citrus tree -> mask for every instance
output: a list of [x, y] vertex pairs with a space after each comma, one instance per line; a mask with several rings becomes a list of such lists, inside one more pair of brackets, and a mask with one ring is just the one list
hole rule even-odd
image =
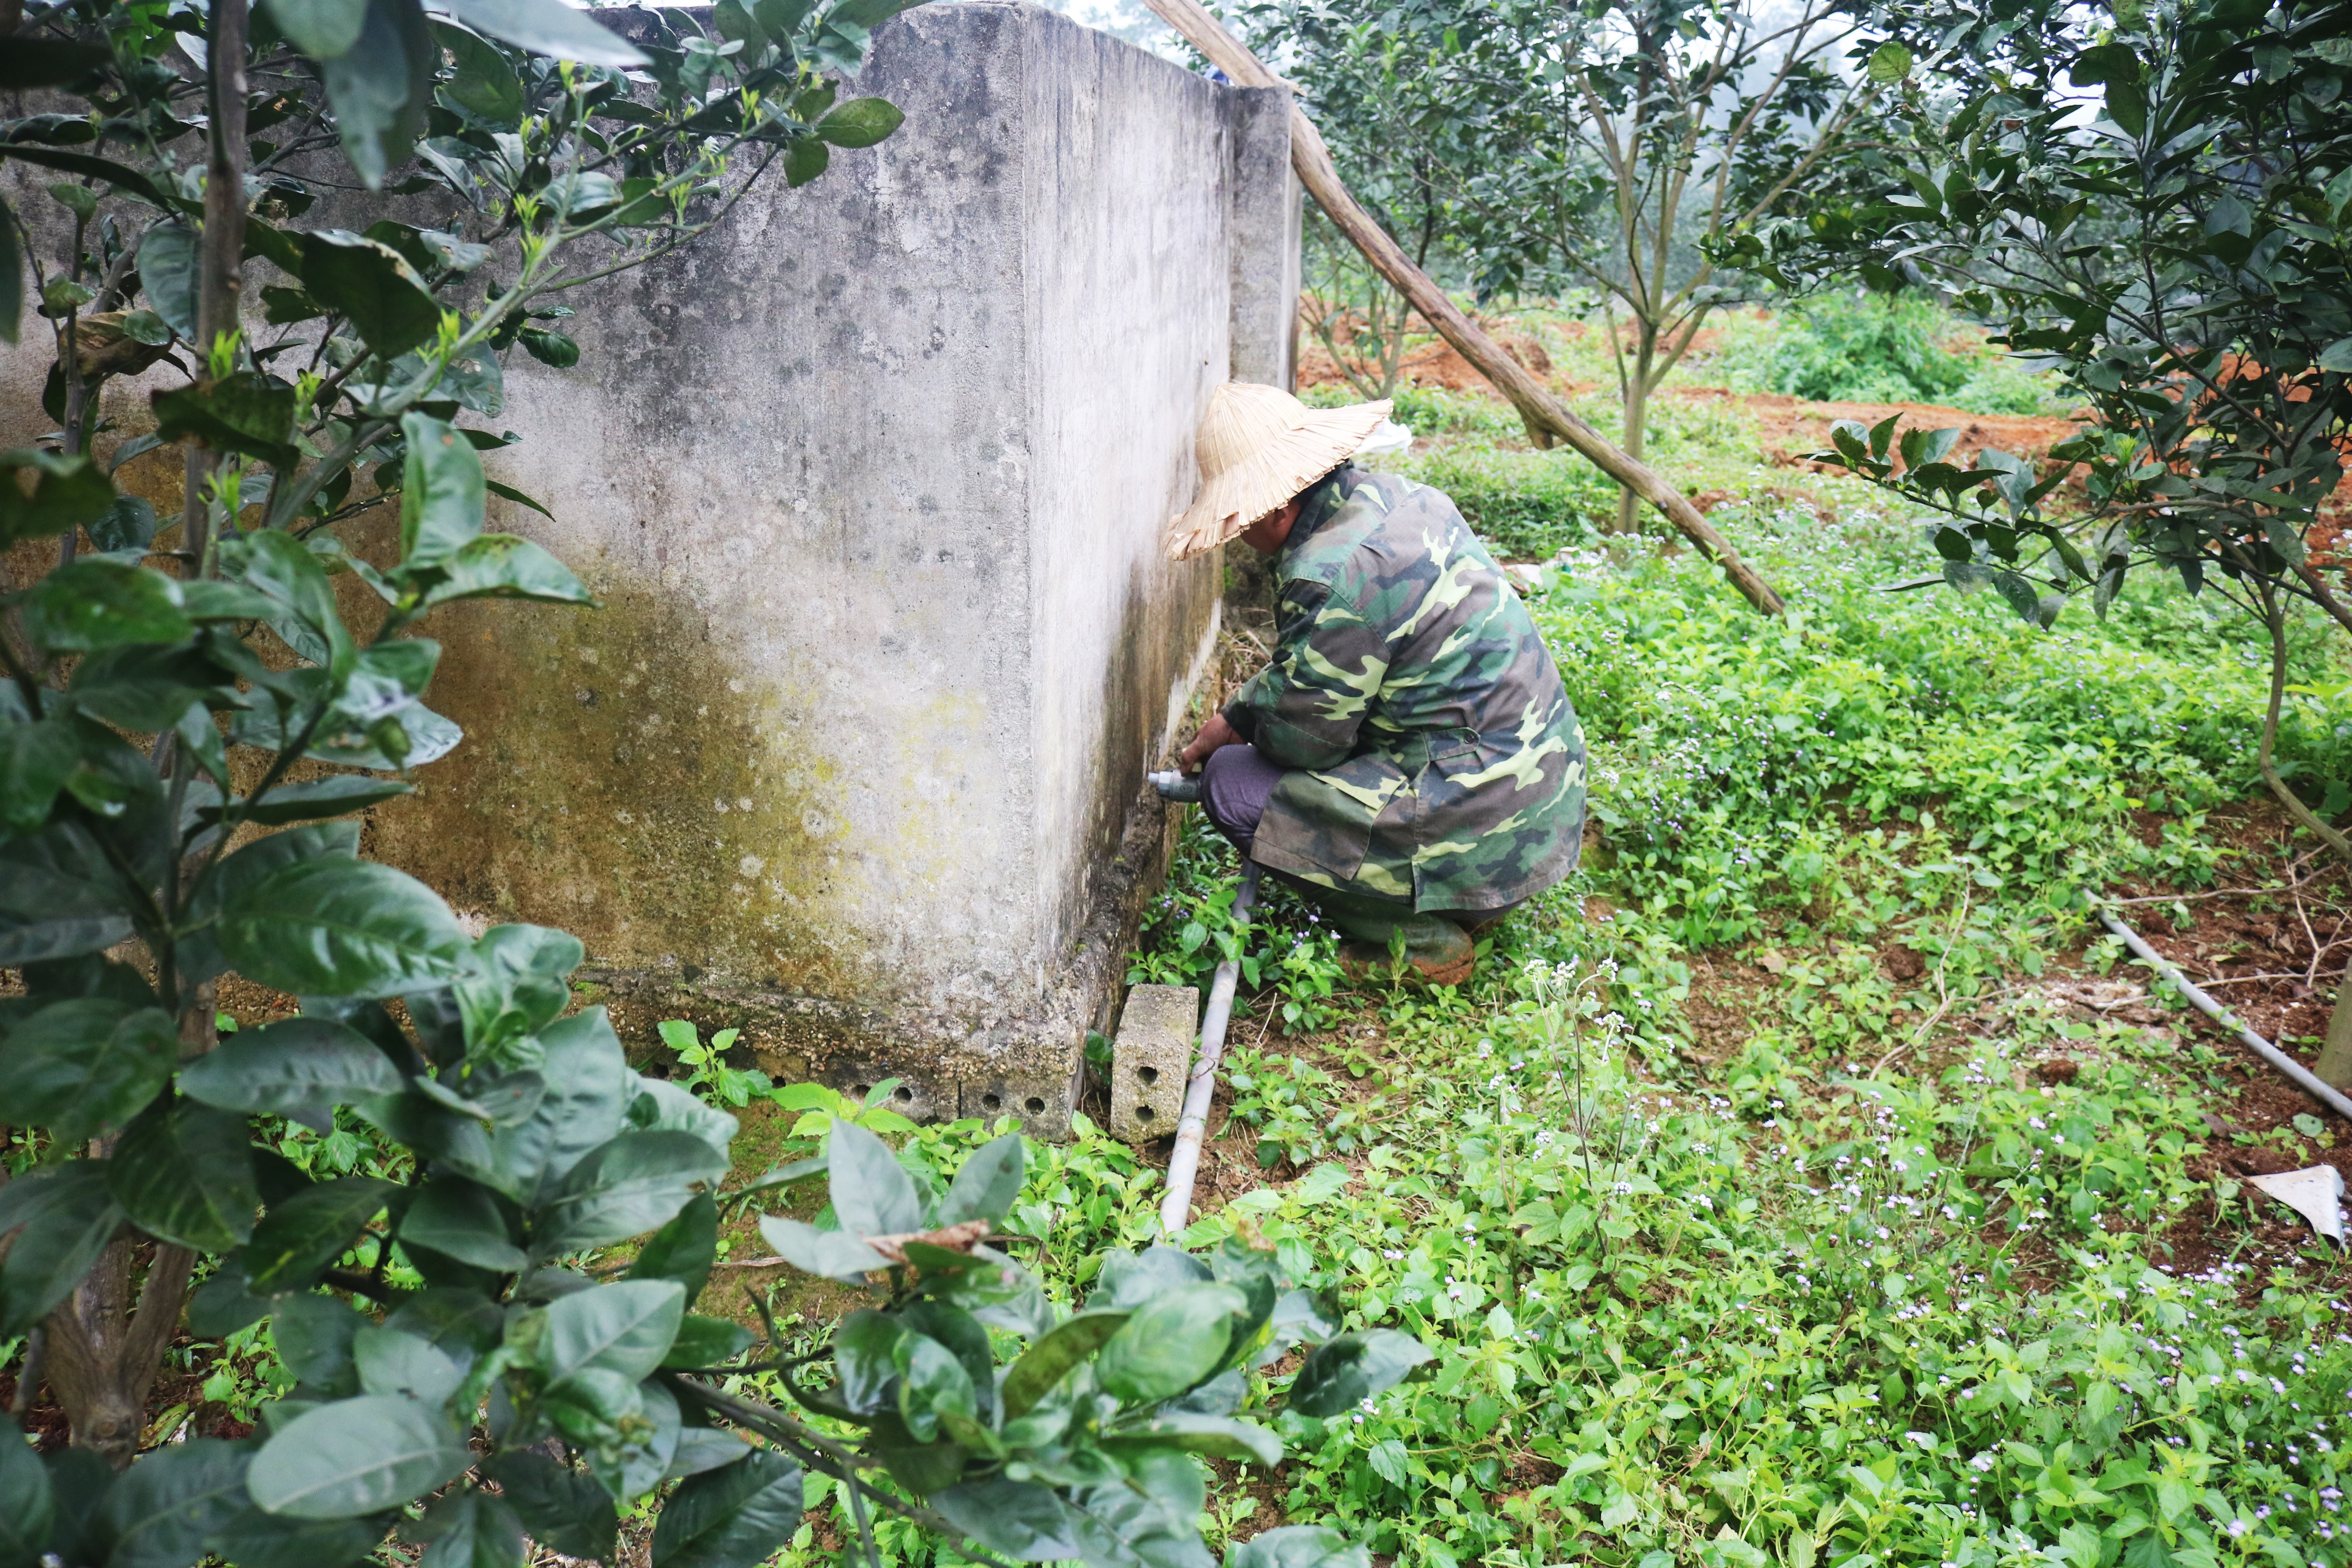
[[[1579, 7], [1527, 0], [1473, 5], [1424, 0], [1359, 14], [1291, 0], [1262, 0], [1244, 10], [1258, 36], [1293, 58], [1290, 68], [1333, 141], [1387, 185], [1411, 191], [1385, 198], [1406, 224], [1391, 228], [1402, 240], [1416, 216], [1458, 253], [1477, 291], [1568, 294], [1597, 302], [1606, 324], [1623, 404], [1622, 447], [1638, 458], [1645, 448], [1648, 402], [1716, 309], [1740, 297], [1748, 279], [1722, 264], [1721, 239], [1770, 216], [1804, 217], [1876, 169], [1874, 115], [1883, 89], [1908, 70], [1909, 49], [1885, 40], [1850, 0], [1811, 0], [1784, 8], [1708, 0], [1620, 0]], [[1620, 527], [1631, 528], [1636, 501], [1630, 490], [1621, 500]]]
[[[2303, 801], [2272, 759], [2289, 670], [2290, 609], [2307, 604], [2352, 633], [2340, 573], [2313, 534], [2341, 478], [2352, 405], [2352, 5], [2308, 0], [2266, 7], [2229, 0], [2168, 0], [2102, 9], [2032, 4], [1994, 20], [1932, 5], [1896, 6], [1885, 19], [1927, 49], [1919, 76], [1939, 85], [1904, 99], [1904, 133], [1918, 150], [1900, 182], [1834, 235], [1767, 225], [1739, 240], [1746, 259], [1800, 287], [1860, 268], [1882, 288], [1931, 282], [2002, 330], [1995, 339], [2054, 368], [2084, 409], [2081, 430], [2038, 464], [1993, 449], [1963, 454], [1958, 429], [1842, 426], [1826, 458], [1886, 487], [1922, 510], [1948, 584], [1995, 589], [2023, 616], [2046, 626], [2078, 595], [2102, 613], [2134, 573], [2157, 572], [2193, 594], [2212, 591], [2242, 605], [2270, 633], [2273, 677], [2258, 763], [2288, 811], [2348, 858], [2352, 846]], [[2352, 1082], [2352, 991], [2338, 1005], [2323, 1070]]]

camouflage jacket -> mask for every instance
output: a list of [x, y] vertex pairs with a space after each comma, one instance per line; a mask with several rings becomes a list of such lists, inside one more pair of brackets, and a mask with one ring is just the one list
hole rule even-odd
[[1561, 880], [1576, 865], [1584, 813], [1586, 774], [1583, 739], [1554, 659], [1516, 593], [1444, 494], [1400, 478], [1345, 465], [1311, 491], [1277, 560], [1278, 640], [1271, 663], [1237, 691], [1224, 715], [1264, 757], [1286, 769], [1255, 834], [1254, 858], [1317, 884], [1412, 901], [1417, 910], [1483, 910], [1511, 904]]

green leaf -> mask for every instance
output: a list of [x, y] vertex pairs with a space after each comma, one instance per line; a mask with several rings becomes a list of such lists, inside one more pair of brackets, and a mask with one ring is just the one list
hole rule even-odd
[[247, 1483], [256, 1503], [268, 1512], [307, 1519], [346, 1519], [399, 1506], [465, 1472], [473, 1459], [461, 1436], [445, 1418], [401, 1395], [368, 1395], [327, 1405], [299, 1415], [275, 1435], [254, 1458]]
[[1433, 1359], [1432, 1352], [1411, 1336], [1392, 1330], [1377, 1329], [1338, 1335], [1309, 1352], [1292, 1384], [1287, 1407], [1298, 1415], [1328, 1418], [1339, 1415], [1402, 1381], [1416, 1367]]
[[412, 569], [440, 564], [481, 533], [485, 504], [483, 465], [475, 448], [451, 425], [412, 411], [401, 419], [405, 448], [400, 513], [402, 566]]
[[0, 1337], [22, 1334], [66, 1298], [87, 1274], [123, 1221], [123, 1215], [108, 1190], [102, 1161], [76, 1160], [18, 1175], [0, 1190], [0, 1237], [24, 1226], [0, 1265]]
[[574, 1471], [541, 1452], [509, 1450], [495, 1457], [485, 1468], [538, 1542], [562, 1555], [583, 1559], [604, 1559], [611, 1552], [618, 1523], [611, 1497], [589, 1476]]
[[159, 1102], [130, 1125], [107, 1163], [110, 1191], [133, 1224], [158, 1239], [201, 1252], [220, 1253], [251, 1237], [258, 1204], [247, 1122], [241, 1114], [184, 1102], [168, 1107]]
[[193, 636], [195, 628], [184, 611], [177, 582], [159, 572], [102, 558], [86, 558], [48, 574], [27, 595], [22, 607], [26, 634], [38, 646], [51, 652], [89, 652], [133, 643], [174, 643]]
[[1098, 1383], [1107, 1391], [1127, 1403], [1151, 1403], [1178, 1394], [1217, 1371], [1229, 1349], [1234, 1319], [1248, 1311], [1247, 1298], [1229, 1285], [1195, 1284], [1160, 1296], [1139, 1308], [1103, 1347], [1095, 1364]]
[[[142, 497], [119, 495], [104, 514], [87, 525], [88, 533], [100, 550], [110, 552], [136, 548], [143, 551], [152, 543], [158, 527], [152, 505]], [[189, 583], [183, 582], [184, 601], [188, 595]], [[119, 451], [113, 466], [120, 468], [121, 459]], [[152, 312], [139, 312], [152, 318]]]
[[257, 805], [247, 808], [241, 799], [226, 806], [205, 808], [198, 813], [200, 820], [217, 821], [235, 812], [243, 822], [269, 827], [341, 816], [414, 792], [414, 785], [403, 780], [376, 778], [359, 774], [340, 774], [299, 784], [278, 785]]
[[778, 1216], [763, 1216], [759, 1225], [762, 1237], [791, 1265], [804, 1271], [854, 1285], [864, 1284], [867, 1274], [888, 1267], [888, 1260], [858, 1239], [841, 1231], [821, 1231], [803, 1221]]
[[528, 1257], [514, 1244], [511, 1228], [496, 1195], [487, 1187], [460, 1176], [437, 1175], [423, 1185], [402, 1219], [399, 1234], [403, 1245], [424, 1247], [459, 1262], [499, 1272], [519, 1272], [528, 1266]]
[[1880, 45], [1869, 57], [1866, 68], [1867, 78], [1874, 86], [1891, 86], [1907, 79], [1914, 64], [1912, 51], [1899, 42], [1890, 40]]
[[971, 1540], [1013, 1560], [1025, 1562], [1061, 1562], [1083, 1557], [1069, 1512], [1056, 1493], [1043, 1485], [1000, 1479], [961, 1483], [932, 1493], [926, 1501]]
[[688, 1313], [681, 1319], [677, 1334], [662, 1363], [663, 1367], [688, 1370], [714, 1367], [739, 1355], [757, 1341], [755, 1333], [729, 1320]]
[[80, 764], [79, 753], [71, 729], [61, 721], [47, 720], [35, 723], [13, 723], [0, 729], [0, 827], [13, 835], [37, 832], [46, 821], [57, 794]]
[[333, 59], [349, 52], [361, 38], [367, 16], [366, 0], [265, 0], [270, 16], [289, 42], [314, 60]]
[[567, 369], [576, 366], [582, 353], [575, 340], [562, 332], [533, 327], [526, 327], [520, 332], [518, 342], [536, 360], [553, 368]]
[[522, 1568], [528, 1550], [522, 1521], [502, 1499], [470, 1488], [436, 1499], [425, 1516], [409, 1532], [416, 1539], [429, 1543], [418, 1568]]
[[1028, 1347], [1009, 1369], [1003, 1384], [1003, 1411], [1008, 1421], [1024, 1415], [1074, 1368], [1090, 1357], [1123, 1328], [1132, 1314], [1122, 1311], [1080, 1312], [1058, 1325]]
[[274, 530], [261, 530], [222, 541], [219, 552], [224, 574], [283, 606], [272, 622], [291, 645], [306, 635], [326, 654], [322, 662], [341, 672], [348, 669], [357, 655], [336, 604], [333, 587], [319, 557], [289, 534]]
[[558, 1018], [572, 1000], [568, 977], [584, 959], [583, 944], [567, 932], [533, 925], [509, 924], [491, 927], [474, 945], [479, 972], [452, 987], [470, 1057], [505, 1064], [514, 1045]]
[[2347, 337], [2331, 343], [2320, 352], [2316, 363], [2319, 370], [2339, 374], [2352, 374], [2352, 337]]
[[[314, 299], [345, 317], [372, 351], [389, 360], [436, 337], [442, 308], [407, 260], [390, 246], [347, 230], [329, 229], [302, 235], [305, 287]], [[410, 419], [425, 418], [413, 414], [403, 418], [404, 433]], [[372, 0], [380, 8], [391, 0]]]
[[925, 1334], [909, 1332], [900, 1335], [892, 1347], [893, 1360], [898, 1373], [898, 1412], [911, 1435], [919, 1441], [930, 1441], [938, 1433], [941, 1421], [952, 1417], [971, 1422], [979, 1415], [978, 1395], [973, 1379], [961, 1359], [949, 1347]]
[[633, 1279], [667, 1279], [677, 1282], [684, 1288], [686, 1303], [690, 1306], [701, 1293], [715, 1265], [718, 1233], [718, 1211], [715, 1198], [707, 1192], [693, 1196], [677, 1215], [648, 1239], [632, 1264], [627, 1277]]
[[452, 555], [437, 563], [441, 576], [425, 594], [424, 604], [428, 607], [460, 599], [480, 597], [515, 598], [545, 603], [593, 605], [593, 597], [551, 553], [517, 535], [491, 532], [472, 540]]
[[257, 1030], [239, 1030], [180, 1071], [181, 1094], [236, 1112], [274, 1112], [310, 1126], [331, 1125], [333, 1108], [383, 1093], [400, 1093], [401, 1073], [381, 1049], [331, 1018], [289, 1018]]
[[20, 1440], [0, 1441], [0, 1563], [8, 1568], [32, 1568], [38, 1563], [50, 1538], [55, 1502], [47, 1473], [31, 1446]]
[[487, 481], [486, 488], [489, 493], [515, 502], [552, 520], [554, 514], [545, 505], [520, 490], [499, 481]]
[[830, 147], [824, 142], [812, 136], [794, 140], [785, 153], [783, 166], [788, 188], [797, 188], [813, 181], [824, 174], [829, 165]]
[[311, 1294], [292, 1297], [277, 1307], [272, 1321], [272, 1337], [281, 1359], [304, 1388], [336, 1397], [348, 1397], [360, 1392], [353, 1345], [360, 1329], [371, 1326], [370, 1320], [330, 1296]]
[[814, 127], [816, 137], [828, 143], [848, 149], [865, 148], [880, 142], [895, 132], [903, 121], [903, 111], [885, 99], [871, 97], [844, 101], [826, 113]]
[[241, 700], [226, 673], [193, 647], [135, 643], [113, 647], [79, 661], [68, 686], [75, 707], [106, 723], [138, 733], [157, 733], [177, 728], [192, 706], [203, 706], [207, 728], [211, 706], [234, 706]]
[[633, 1383], [655, 1372], [676, 1337], [686, 1307], [683, 1287], [669, 1280], [625, 1280], [567, 1295], [548, 1306], [540, 1362], [551, 1381], [583, 1369], [599, 1368], [614, 1372]]
[[[100, 519], [116, 500], [115, 489], [104, 471], [86, 457], [66, 457], [41, 451], [18, 449], [0, 452], [0, 542], [12, 543], [27, 539], [47, 537], [85, 527]], [[27, 470], [33, 479], [29, 490], [18, 479]]]
[[373, 1178], [351, 1176], [320, 1184], [272, 1207], [257, 1226], [245, 1250], [250, 1289], [257, 1294], [272, 1294], [303, 1288], [313, 1282], [349, 1248], [397, 1190], [392, 1184]]
[[868, 1415], [892, 1402], [890, 1390], [899, 1373], [895, 1350], [905, 1331], [895, 1317], [869, 1309], [859, 1309], [842, 1320], [834, 1335], [834, 1356], [837, 1379], [835, 1394], [843, 1405], [855, 1414]]
[[625, 68], [646, 66], [647, 57], [624, 38], [559, 0], [450, 0], [447, 8], [459, 20], [478, 32], [510, 42], [532, 53], [593, 65]]
[[1266, 1531], [1230, 1549], [1226, 1568], [1371, 1568], [1369, 1549], [1328, 1526], [1290, 1525]]
[[385, 1326], [415, 1335], [445, 1352], [462, 1367], [471, 1367], [500, 1344], [504, 1330], [504, 1310], [499, 1303], [478, 1289], [436, 1287], [412, 1295], [385, 1321]]
[[250, 980], [297, 994], [383, 998], [465, 978], [474, 971], [470, 941], [444, 901], [417, 879], [377, 863], [338, 859], [303, 860], [240, 892], [221, 912], [218, 941], [231, 963]]
[[250, 1506], [216, 1533], [212, 1543], [216, 1555], [238, 1568], [347, 1568], [359, 1563], [382, 1542], [386, 1530], [383, 1520], [313, 1521], [283, 1518]]
[[439, 90], [461, 110], [489, 125], [510, 131], [518, 126], [527, 105], [520, 80], [503, 55], [497, 47], [467, 29], [436, 21], [432, 25], [434, 37], [451, 55], [453, 68]]
[[1147, 1423], [1121, 1427], [1103, 1436], [1104, 1447], [1114, 1453], [1139, 1447], [1171, 1448], [1233, 1461], [1255, 1463], [1269, 1468], [1280, 1462], [1284, 1447], [1273, 1432], [1250, 1421], [1182, 1411], [1167, 1411]]
[[172, 1016], [159, 1008], [133, 1008], [119, 1001], [95, 998], [60, 1002], [42, 1009], [11, 1031], [0, 1054], [0, 1101], [13, 1122], [48, 1127], [62, 1142], [76, 1143], [127, 1122], [166, 1085], [180, 1046]]
[[[369, 0], [359, 42], [341, 55], [320, 62], [320, 74], [331, 103], [346, 155], [370, 191], [380, 189], [389, 169], [408, 161], [429, 105], [434, 75], [440, 62], [418, 0]], [[323, 302], [327, 300], [306, 266], [305, 281]], [[383, 349], [354, 318], [371, 346], [389, 354], [402, 351]]]
[[728, 1158], [698, 1137], [673, 1131], [624, 1132], [587, 1155], [565, 1175], [548, 1204], [534, 1219], [532, 1251], [541, 1258], [584, 1247], [607, 1245], [657, 1228], [675, 1215], [686, 1204], [695, 1183], [716, 1183], [727, 1173]]
[[923, 1229], [924, 1206], [908, 1173], [899, 1165], [894, 1153], [875, 1134], [856, 1123], [835, 1119], [827, 1143], [831, 1202], [844, 1231], [856, 1237], [912, 1233]]
[[630, 1106], [629, 1120], [633, 1128], [676, 1130], [698, 1137], [725, 1157], [740, 1127], [737, 1117], [714, 1108], [676, 1083], [641, 1076], [638, 1080], [640, 1092]]
[[352, 1341], [353, 1366], [362, 1390], [368, 1394], [404, 1394], [430, 1406], [438, 1406], [457, 1391], [465, 1372], [452, 1356], [420, 1336], [384, 1325], [363, 1324]]
[[454, 1167], [529, 1207], [541, 1202], [590, 1151], [603, 1145], [622, 1129], [627, 1100], [635, 1095], [635, 1079], [604, 1007], [593, 1007], [544, 1027], [538, 1037], [544, 1051], [540, 1067], [548, 1089], [526, 1121], [496, 1129], [488, 1141], [488, 1159], [475, 1164], [451, 1160]]
[[732, 1463], [687, 1479], [664, 1506], [650, 1545], [652, 1568], [755, 1568], [788, 1546], [800, 1520], [803, 1493], [802, 1470], [793, 1460], [772, 1450], [756, 1450]]
[[[226, 857], [199, 886], [190, 904], [192, 919], [213, 921], [224, 905], [284, 867], [317, 858], [356, 858], [360, 825], [345, 822], [304, 826], [269, 835]], [[198, 983], [226, 971], [228, 962], [220, 952], [215, 931], [207, 924], [182, 939], [180, 953], [184, 976]]]
[[173, 332], [193, 344], [197, 337], [199, 250], [195, 230], [185, 222], [169, 221], [152, 226], [141, 239], [138, 254], [140, 284], [151, 305]]
[[253, 1458], [253, 1444], [194, 1437], [156, 1450], [141, 1458], [108, 1491], [101, 1510], [103, 1527], [115, 1542], [106, 1568], [189, 1568], [209, 1554], [211, 1535], [249, 1507], [245, 1477]]
[[936, 1226], [944, 1227], [977, 1218], [999, 1225], [1011, 1211], [1025, 1180], [1025, 1144], [1018, 1131], [1005, 1133], [973, 1152], [959, 1171], [937, 1215]]
[[288, 471], [298, 459], [292, 442], [297, 397], [294, 386], [261, 371], [242, 372], [215, 382], [196, 382], [150, 395], [159, 433], [166, 441], [190, 437], [212, 451], [246, 455]]

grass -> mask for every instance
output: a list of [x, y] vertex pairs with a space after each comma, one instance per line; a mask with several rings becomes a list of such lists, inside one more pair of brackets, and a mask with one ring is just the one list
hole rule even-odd
[[[2222, 829], [2248, 795], [2263, 674], [2256, 636], [2222, 605], [2147, 590], [2042, 634], [1988, 597], [1878, 590], [1933, 569], [1914, 533], [1836, 481], [1775, 497], [1754, 468], [1717, 522], [1792, 596], [1785, 621], [1759, 622], [1701, 562], [1643, 540], [1582, 534], [1536, 608], [1591, 737], [1599, 846], [1574, 880], [1505, 926], [1471, 987], [1431, 995], [1355, 994], [1328, 984], [1328, 935], [1285, 900], [1239, 931], [1217, 903], [1236, 868], [1220, 842], [1193, 831], [1136, 966], [1139, 977], [1199, 980], [1223, 952], [1244, 954], [1261, 999], [1242, 1023], [1221, 1150], [1242, 1187], [1186, 1237], [1202, 1244], [1246, 1219], [1318, 1260], [1318, 1282], [1352, 1324], [1403, 1327], [1441, 1353], [1435, 1374], [1337, 1423], [1284, 1420], [1292, 1455], [1278, 1476], [1213, 1493], [1212, 1521], [1246, 1531], [1285, 1521], [1335, 1521], [1402, 1564], [1983, 1565], [2342, 1564], [2352, 1558], [2340, 1509], [2352, 1362], [2342, 1260], [2216, 1171], [2216, 1115], [2237, 1117], [2230, 1062], [2175, 1009], [2133, 1024], [2066, 1005], [2066, 985], [2115, 964], [2114, 943], [2087, 941], [2081, 891], [2127, 879], [2175, 889], [2276, 876]], [[1461, 434], [1421, 462], [1494, 474], [1559, 459], [1502, 450], [1496, 413], [1433, 400], [1431, 426]], [[2290, 713], [2282, 752], [2315, 789], [2352, 770], [2342, 708], [2309, 700]], [[2263, 1135], [2293, 1164], [2321, 1160], [2342, 1131], [2310, 1117]], [[2302, 630], [2305, 669], [2331, 656], [2316, 626]], [[1096, 1238], [1131, 1235], [1133, 1207]]]

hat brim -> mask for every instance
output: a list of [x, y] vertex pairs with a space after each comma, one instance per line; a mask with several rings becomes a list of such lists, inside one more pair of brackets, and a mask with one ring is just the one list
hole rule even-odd
[[1171, 521], [1168, 551], [1171, 560], [1182, 561], [1202, 555], [1238, 535], [1257, 519], [1278, 509], [1354, 455], [1390, 415], [1390, 399], [1334, 409], [1310, 411], [1309, 416], [1264, 444], [1249, 456], [1207, 482], [1190, 508]]

